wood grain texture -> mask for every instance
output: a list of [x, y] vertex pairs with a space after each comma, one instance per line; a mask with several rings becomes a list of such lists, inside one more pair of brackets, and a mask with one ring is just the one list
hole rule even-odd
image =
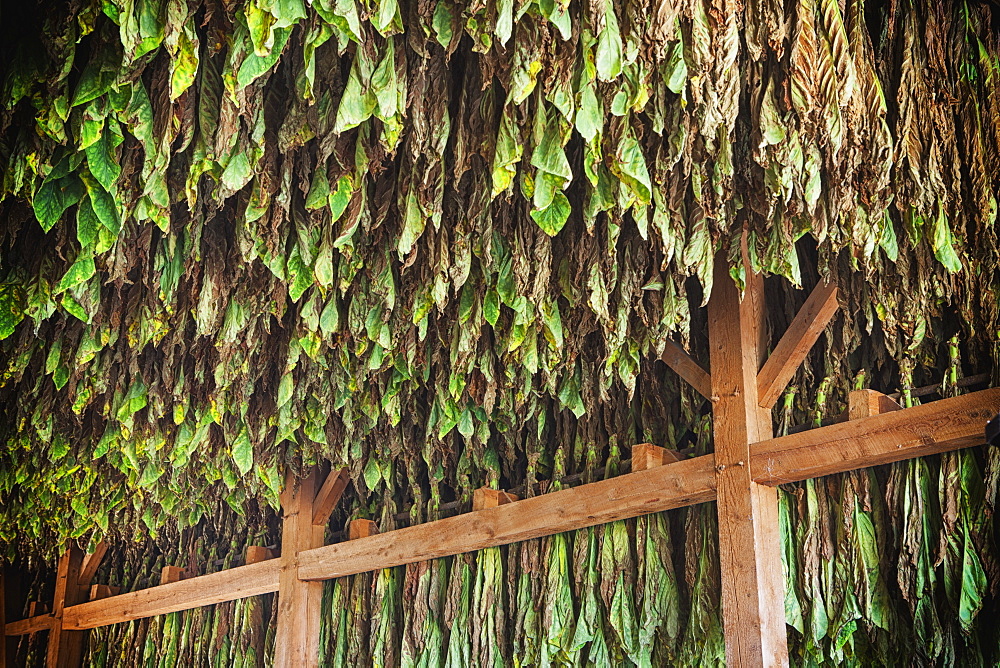
[[1000, 410], [1000, 389], [990, 389], [909, 408], [826, 426], [757, 443], [752, 446], [752, 468], [755, 480], [772, 485], [796, 481], [984, 444], [984, 424]]
[[329, 473], [316, 495], [312, 524], [326, 526], [333, 511], [340, 500], [350, 481], [347, 469], [343, 468]]
[[297, 576], [299, 554], [305, 550], [323, 546], [326, 523], [319, 525], [313, 523], [318, 482], [315, 470], [300, 481], [288, 478], [281, 496], [283, 514], [278, 603], [274, 664], [275, 668], [315, 668], [318, 664], [322, 583], [301, 581]]
[[84, 555], [78, 582], [79, 586], [84, 590], [88, 590], [106, 554], [108, 547], [107, 542], [101, 541], [95, 546], [94, 552]]
[[862, 390], [854, 390], [849, 393], [847, 414], [850, 421], [896, 410], [901, 410], [901, 406], [894, 399], [874, 390], [864, 389]]
[[47, 668], [76, 668], [81, 665], [83, 644], [85, 639], [82, 632], [65, 628], [63, 621], [66, 608], [82, 601], [82, 593], [79, 582], [83, 561], [83, 552], [72, 544], [60, 558], [57, 573], [56, 587], [53, 602], [52, 625], [49, 632], [46, 660]]
[[702, 368], [680, 345], [667, 339], [664, 352], [661, 358], [668, 366], [706, 398], [711, 398], [711, 379], [709, 373]]
[[306, 580], [323, 580], [493, 547], [712, 500], [714, 496], [714, 474], [711, 457], [705, 456], [521, 500], [500, 506], [306, 551], [299, 555], [299, 577]]
[[51, 614], [42, 614], [15, 621], [6, 623], [5, 628], [5, 636], [15, 636], [24, 635], [49, 630], [53, 623], [54, 619]]
[[753, 482], [749, 443], [767, 439], [772, 435], [771, 413], [760, 406], [757, 394], [757, 379], [762, 353], [761, 341], [764, 321], [763, 278], [748, 272], [743, 299], [728, 273], [728, 263], [721, 257], [717, 261], [712, 295], [707, 308], [712, 375], [714, 455], [717, 474], [717, 501], [722, 609], [727, 665], [745, 667], [788, 666], [784, 605], [784, 579], [781, 557], [777, 491]]
[[347, 528], [347, 540], [356, 540], [369, 537], [379, 533], [378, 527], [374, 521], [366, 519], [354, 519], [349, 522]]
[[120, 588], [116, 586], [112, 586], [101, 584], [94, 584], [90, 586], [89, 595], [89, 600], [93, 601], [108, 598], [116, 595], [120, 592]]
[[777, 401], [818, 338], [838, 310], [838, 290], [836, 285], [821, 280], [815, 287], [770, 355], [757, 377], [756, 385], [760, 406], [770, 409]]
[[63, 626], [69, 629], [86, 629], [164, 614], [277, 591], [279, 578], [280, 564], [276, 559], [257, 564], [241, 566], [164, 585], [122, 594], [97, 601], [87, 602], [65, 608], [63, 616]]
[[6, 598], [7, 594], [6, 587], [6, 576], [4, 564], [0, 561], [0, 629], [4, 629], [4, 633], [0, 638], [0, 668], [5, 668], [9, 665], [8, 656], [9, 643], [6, 634]]
[[[492, 547], [716, 499], [715, 455], [705, 455], [487, 509], [349, 542], [306, 550], [298, 556], [298, 574], [306, 580], [323, 580]], [[750, 469], [753, 480], [770, 486], [984, 443], [983, 424], [1000, 410], [1000, 389], [991, 389], [903, 410], [758, 442], [750, 446]], [[278, 591], [280, 560], [274, 559], [169, 584], [64, 608], [64, 628], [86, 629]], [[18, 635], [50, 628], [52, 616], [45, 615], [7, 623], [6, 635]], [[753, 491], [754, 512], [760, 515], [771, 508], [768, 489], [746, 486]]]
[[631, 471], [639, 471], [679, 461], [683, 458], [676, 451], [670, 450], [648, 443], [633, 445], [631, 451]]
[[272, 559], [277, 558], [278, 554], [272, 549], [262, 546], [251, 545], [246, 548], [244, 562], [246, 564], [253, 564]]
[[498, 490], [485, 487], [480, 487], [473, 491], [472, 510], [476, 511], [499, 506], [519, 500], [518, 496], [502, 490]]

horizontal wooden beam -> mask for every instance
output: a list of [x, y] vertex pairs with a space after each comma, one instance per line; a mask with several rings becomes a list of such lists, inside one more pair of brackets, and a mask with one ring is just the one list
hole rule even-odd
[[683, 461], [477, 511], [351, 541], [304, 551], [299, 554], [299, 578], [305, 580], [323, 580], [462, 553], [516, 542], [711, 500], [715, 497], [712, 456]]
[[711, 398], [711, 377], [680, 345], [669, 339], [665, 342], [665, 348], [661, 359], [684, 380], [688, 382], [694, 389], [707, 398]]
[[[705, 455], [504, 505], [389, 532], [363, 539], [305, 551], [299, 554], [299, 578], [306, 580], [324, 580], [478, 550], [708, 501], [715, 500], [715, 456]], [[751, 477], [756, 482], [775, 485], [982, 444], [986, 420], [1000, 410], [1000, 389], [992, 389], [903, 410], [760, 442], [751, 446]]]
[[990, 389], [909, 408], [826, 426], [757, 443], [751, 446], [751, 470], [755, 481], [771, 485], [798, 481], [984, 444], [984, 428], [986, 421], [1000, 410], [1000, 389]]
[[63, 615], [63, 627], [72, 630], [81, 630], [184, 610], [277, 591], [280, 568], [280, 560], [269, 560], [255, 564], [236, 567], [222, 571], [76, 605], [65, 608]]
[[[715, 457], [705, 455], [478, 511], [299, 553], [298, 577], [308, 580], [323, 580], [492, 547], [708, 501], [715, 500]], [[751, 471], [754, 481], [771, 484], [796, 481], [984, 443], [984, 423], [1000, 410], [1000, 389], [993, 389], [768, 440], [751, 445]], [[70, 630], [88, 629], [277, 591], [281, 560], [273, 559], [169, 584], [66, 607], [63, 613], [64, 627]], [[5, 635], [18, 635], [50, 628], [50, 614], [7, 623]]]
[[8, 622], [5, 626], [5, 636], [16, 636], [29, 634], [49, 630], [53, 624], [54, 618], [51, 614], [43, 614], [12, 622]]
[[821, 278], [760, 370], [757, 378], [759, 406], [769, 409], [775, 404], [819, 337], [839, 308], [837, 299], [838, 291], [836, 284], [824, 282]]

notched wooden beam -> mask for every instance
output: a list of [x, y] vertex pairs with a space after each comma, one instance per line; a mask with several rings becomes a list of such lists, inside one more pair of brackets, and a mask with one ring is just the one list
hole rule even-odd
[[753, 444], [751, 448], [751, 470], [756, 481], [771, 485], [797, 481], [980, 445], [985, 442], [984, 428], [986, 421], [1000, 410], [1000, 389], [991, 389], [902, 409], [838, 423]]
[[354, 540], [371, 537], [379, 533], [376, 523], [373, 521], [365, 519], [356, 519], [349, 522], [347, 532], [348, 540]]
[[673, 463], [681, 461], [682, 457], [676, 451], [670, 450], [648, 443], [632, 445], [631, 454], [631, 469], [633, 472], [642, 471], [666, 464]]
[[44, 614], [40, 615], [30, 616], [28, 618], [6, 623], [4, 632], [6, 636], [12, 636], [27, 635], [51, 629], [54, 622], [54, 617], [49, 614]]
[[836, 285], [822, 280], [815, 287], [776, 346], [757, 376], [758, 401], [761, 407], [770, 409], [777, 401], [818, 338], [838, 310], [838, 289]]
[[246, 564], [253, 564], [276, 558], [278, 556], [276, 552], [268, 547], [254, 545], [247, 547], [244, 562]]
[[347, 469], [343, 468], [330, 472], [316, 495], [313, 506], [314, 512], [311, 524], [318, 526], [324, 526], [328, 523], [330, 516], [341, 498], [350, 480]]
[[66, 608], [63, 615], [63, 627], [70, 629], [87, 629], [209, 605], [277, 591], [281, 564], [276, 560], [269, 560], [262, 563], [237, 567], [145, 589], [116, 595], [100, 600], [78, 604]]
[[186, 569], [181, 567], [169, 565], [162, 567], [160, 583], [162, 585], [178, 582], [182, 580], [189, 579], [189, 574]]
[[885, 413], [901, 410], [901, 406], [889, 396], [873, 390], [866, 389], [850, 391], [848, 399], [848, 420], [855, 420]]
[[89, 601], [96, 601], [118, 595], [120, 592], [120, 587], [116, 586], [111, 586], [103, 584], [92, 584], [89, 589]]
[[487, 487], [481, 487], [473, 491], [472, 511], [477, 511], [489, 508], [493, 508], [520, 500], [518, 496], [508, 492], [501, 490], [492, 489]]
[[706, 398], [711, 398], [711, 377], [679, 344], [667, 339], [664, 352], [661, 359], [684, 380]]

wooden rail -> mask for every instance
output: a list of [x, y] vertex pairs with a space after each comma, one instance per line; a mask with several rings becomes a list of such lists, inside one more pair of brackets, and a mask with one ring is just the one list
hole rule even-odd
[[[324, 580], [492, 547], [708, 501], [715, 500], [715, 455], [705, 455], [449, 518], [362, 538], [298, 552], [297, 577], [305, 581]], [[752, 445], [750, 467], [753, 481], [773, 485], [982, 444], [985, 420], [1000, 411], [1000, 389], [990, 389], [906, 409], [771, 439]], [[88, 629], [278, 591], [282, 559], [269, 560], [67, 607], [62, 612], [63, 627], [68, 631]], [[5, 635], [17, 635], [50, 629], [53, 617], [49, 614], [6, 623]]]

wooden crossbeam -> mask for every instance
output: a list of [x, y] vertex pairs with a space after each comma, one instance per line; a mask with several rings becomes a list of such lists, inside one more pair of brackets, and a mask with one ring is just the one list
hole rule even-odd
[[325, 526], [329, 521], [330, 516], [340, 500], [350, 481], [347, 469], [343, 468], [330, 472], [317, 493], [314, 504], [314, 514], [312, 522], [315, 525]]
[[714, 496], [714, 471], [710, 456], [690, 459], [645, 471], [635, 472], [478, 511], [383, 533], [360, 540], [334, 544], [301, 553], [299, 557], [299, 577], [306, 580], [323, 580], [498, 546], [711, 500]]
[[757, 376], [757, 393], [760, 405], [768, 409], [773, 407], [820, 335], [838, 310], [838, 290], [836, 285], [821, 280], [815, 287], [776, 346]]
[[752, 470], [757, 481], [772, 485], [792, 482], [984, 444], [984, 423], [1000, 410], [1000, 389], [990, 389], [909, 408], [826, 426], [768, 440], [751, 446]]
[[711, 398], [711, 379], [709, 374], [678, 344], [668, 339], [665, 344], [665, 349], [661, 358], [668, 366], [706, 398]]
[[[299, 574], [302, 579], [324, 580], [483, 549], [709, 501], [715, 500], [715, 456], [704, 455], [487, 509], [391, 531], [354, 542], [339, 543], [305, 551], [299, 555]], [[852, 422], [840, 423], [751, 445], [750, 467], [755, 482], [772, 485], [815, 477], [806, 475], [790, 453], [799, 448], [807, 450], [812, 461], [822, 465], [813, 469], [818, 476], [839, 473], [878, 464], [983, 444], [985, 415], [1000, 412], [1000, 389], [992, 389]], [[873, 429], [881, 434], [859, 453], [856, 448]]]
[[[715, 500], [715, 457], [704, 455], [483, 510], [397, 530], [356, 541], [310, 549], [298, 554], [298, 573], [304, 579], [323, 580], [482, 549], [708, 501]], [[1000, 411], [1000, 389], [990, 389], [897, 411], [762, 441], [751, 446], [751, 469], [754, 481], [772, 485], [982, 444], [985, 420]], [[93, 628], [278, 591], [280, 560], [275, 559], [64, 608], [63, 627], [72, 630]], [[18, 635], [51, 628], [52, 615], [41, 616], [6, 623], [5, 635]], [[798, 465], [796, 451], [806, 452], [812, 465], [807, 470]]]
[[63, 611], [63, 627], [74, 630], [87, 629], [209, 605], [277, 591], [280, 565], [276, 559], [251, 565], [241, 566], [164, 585], [157, 586], [68, 607]]
[[[6, 629], [6, 576], [4, 564], [0, 560], [0, 629]], [[10, 662], [8, 655], [10, 643], [5, 633], [0, 638], [0, 668], [6, 668]]]
[[772, 437], [771, 411], [761, 407], [758, 391], [758, 373], [763, 352], [761, 341], [764, 317], [763, 277], [748, 270], [743, 298], [728, 274], [728, 264], [722, 256], [717, 260], [712, 297], [708, 305], [708, 323], [712, 374], [714, 457], [716, 476], [722, 611], [728, 665], [745, 667], [788, 666], [787, 638], [784, 615], [784, 577], [781, 563], [781, 545], [777, 489], [756, 483], [751, 475], [757, 471], [750, 461], [750, 444]]
[[42, 614], [33, 616], [20, 620], [7, 622], [5, 626], [5, 636], [12, 636], [27, 635], [42, 631], [46, 631], [50, 629], [54, 620], [50, 614]]

